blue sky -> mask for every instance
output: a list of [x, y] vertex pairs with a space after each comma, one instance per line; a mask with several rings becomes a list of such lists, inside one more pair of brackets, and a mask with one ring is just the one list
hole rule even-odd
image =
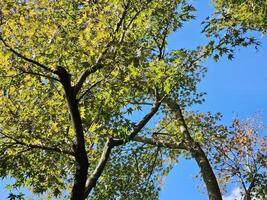
[[[226, 124], [230, 123], [234, 117], [238, 116], [241, 118], [249, 117], [257, 112], [261, 112], [263, 121], [267, 124], [267, 48], [267, 38], [261, 38], [262, 46], [257, 52], [253, 47], [239, 49], [236, 53], [234, 61], [230, 61], [224, 58], [217, 63], [210, 59], [207, 62], [208, 72], [206, 76], [199, 86], [199, 90], [207, 92], [206, 101], [202, 104], [192, 108], [201, 111], [221, 112], [223, 116], [222, 122]], [[160, 194], [160, 200], [207, 200], [204, 187], [198, 191], [197, 186], [204, 186], [194, 177], [198, 172], [198, 168], [196, 163], [192, 160], [181, 159], [179, 163], [170, 173], [165, 180], [165, 184]], [[209, 1], [205, 0], [197, 3], [192, 3], [199, 9], [197, 13], [198, 19], [193, 23], [185, 24], [184, 28], [170, 36], [169, 41], [169, 49], [174, 49], [178, 47], [192, 48], [205, 42], [205, 37], [200, 34], [200, 21], [204, 19], [213, 9], [209, 5]], [[226, 198], [230, 200], [232, 198]]]
[[[236, 53], [236, 57], [232, 62], [224, 59], [216, 63], [210, 59], [207, 63], [208, 72], [206, 77], [200, 85], [199, 89], [207, 92], [206, 101], [195, 108], [202, 111], [221, 112], [223, 115], [223, 122], [228, 125], [236, 115], [242, 118], [249, 117], [257, 112], [261, 112], [263, 121], [267, 124], [267, 64], [266, 60], [267, 54], [267, 38], [262, 40], [262, 46], [257, 53], [256, 49], [250, 48], [242, 49]], [[197, 174], [198, 170], [196, 163], [191, 160], [183, 160], [173, 169], [166, 179], [166, 182], [160, 196], [160, 200], [175, 200], [179, 199], [184, 200], [203, 200], [207, 199], [203, 193], [204, 189], [199, 192], [196, 188], [198, 184], [196, 180], [192, 177]]]
[[[221, 112], [223, 115], [223, 122], [227, 124], [237, 115], [244, 119], [257, 111], [261, 111], [263, 120], [267, 123], [267, 58], [267, 38], [261, 38], [262, 46], [258, 51], [251, 47], [237, 51], [235, 55], [235, 59], [231, 61], [223, 59], [216, 63], [210, 59], [206, 64], [208, 68], [208, 72], [206, 77], [199, 86], [200, 90], [207, 92], [206, 101], [201, 105], [193, 108], [203, 111]], [[194, 177], [198, 172], [197, 164], [192, 160], [186, 160], [182, 159], [179, 163], [170, 173], [165, 180], [165, 184], [160, 194], [160, 200], [206, 200], [205, 189], [197, 190], [199, 183]], [[195, 4], [199, 10], [197, 13], [198, 19], [192, 23], [185, 24], [184, 28], [169, 37], [169, 49], [173, 49], [183, 47], [188, 48], [192, 48], [205, 42], [205, 38], [200, 33], [200, 21], [204, 19], [211, 11], [211, 6], [209, 9], [209, 1], [205, 0]], [[0, 185], [0, 200], [4, 194], [3, 181]]]

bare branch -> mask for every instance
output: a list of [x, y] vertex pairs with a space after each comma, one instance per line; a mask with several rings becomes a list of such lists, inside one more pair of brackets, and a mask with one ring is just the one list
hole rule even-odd
[[137, 135], [145, 126], [157, 112], [164, 99], [166, 98], [168, 94], [167, 94], [161, 99], [156, 101], [153, 105], [149, 113], [146, 114], [140, 122], [136, 125], [135, 126], [132, 131], [129, 135], [127, 140], [126, 141], [119, 139], [113, 141], [114, 146], [118, 146], [123, 144], [126, 143], [131, 140], [135, 137], [137, 136]]
[[130, 101], [127, 103], [134, 105], [148, 105], [153, 106], [153, 103], [147, 102], [142, 102], [134, 101]]

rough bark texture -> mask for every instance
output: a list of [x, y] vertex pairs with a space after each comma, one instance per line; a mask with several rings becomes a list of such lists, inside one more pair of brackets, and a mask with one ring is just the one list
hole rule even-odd
[[86, 153], [82, 122], [81, 117], [79, 111], [78, 104], [74, 90], [74, 89], [71, 85], [70, 75], [68, 73], [64, 68], [60, 67], [57, 68], [57, 73], [64, 88], [66, 98], [68, 105], [69, 111], [71, 118], [72, 125], [74, 129], [75, 133], [75, 136], [74, 153], [76, 164], [76, 170], [74, 180], [74, 184], [72, 189], [71, 200], [84, 200], [85, 198], [84, 193], [85, 195], [85, 188], [88, 170], [88, 158]]

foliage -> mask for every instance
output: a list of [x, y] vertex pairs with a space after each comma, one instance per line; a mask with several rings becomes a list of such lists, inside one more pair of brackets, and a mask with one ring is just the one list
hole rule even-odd
[[20, 193], [18, 195], [11, 193], [10, 193], [8, 197], [9, 200], [24, 200], [24, 194]]
[[[1, 162], [0, 173], [2, 177], [10, 176], [17, 179], [13, 187], [23, 186], [29, 188], [35, 193], [52, 192], [55, 197], [59, 197], [64, 191], [68, 192], [73, 181], [77, 164], [73, 156], [78, 141], [73, 117], [63, 79], [59, 74], [60, 69], [64, 69], [70, 75], [71, 85], [77, 89], [76, 99], [83, 128], [84, 145], [90, 165], [89, 174], [93, 172], [100, 158], [106, 138], [126, 139], [137, 123], [129, 119], [130, 114], [142, 109], [142, 101], [153, 102], [171, 92], [173, 97], [180, 95], [183, 106], [190, 105], [200, 99], [196, 90], [196, 85], [202, 76], [204, 69], [198, 65], [203, 47], [193, 52], [182, 49], [166, 54], [167, 36], [181, 26], [183, 22], [193, 18], [191, 13], [195, 9], [185, 1], [116, 1], [78, 1], [74, 0], [66, 1], [21, 1], [5, 0], [0, 2], [1, 12], [1, 33], [0, 37], [1, 79], [0, 87], [2, 91], [0, 101], [1, 139], [0, 137]], [[125, 163], [120, 163], [120, 147], [113, 150], [109, 168], [120, 171], [121, 167], [129, 173], [130, 169], [131, 157], [125, 157]], [[150, 157], [154, 155], [153, 150], [144, 152], [144, 156]], [[157, 192], [159, 187], [152, 184], [149, 190]], [[84, 71], [88, 74], [85, 80], [80, 79]], [[133, 185], [141, 180], [134, 179]], [[130, 152], [130, 145], [125, 147]]]
[[[113, 161], [106, 165], [105, 171], [102, 175], [98, 184], [94, 190], [93, 194], [91, 199], [132, 199], [157, 199], [160, 188], [159, 178], [162, 177], [163, 170], [162, 170], [164, 162], [162, 150], [153, 148], [135, 143], [127, 146], [128, 147], [121, 148], [115, 152], [110, 159]], [[104, 193], [101, 191], [105, 191]]]
[[242, 121], [236, 118], [227, 133], [225, 138], [220, 140], [216, 139], [216, 144], [213, 144], [214, 151], [210, 156], [213, 160], [214, 167], [218, 173], [218, 178], [222, 185], [232, 182], [237, 183], [240, 188], [242, 188], [244, 199], [250, 199], [257, 198], [262, 199], [266, 198], [266, 191], [265, 184], [267, 180], [267, 153], [266, 144], [267, 146], [266, 136], [262, 135], [263, 125], [259, 120], [258, 116]]
[[[230, 31], [227, 35], [221, 38], [215, 34], [218, 30], [214, 22], [208, 22], [203, 31], [210, 37], [210, 42], [193, 50], [179, 49], [170, 52], [166, 51], [168, 35], [181, 28], [184, 22], [194, 19], [195, 8], [185, 0], [143, 0], [139, 1], [125, 0], [100, 0], [96, 1], [60, 0], [1, 0], [0, 5], [0, 89], [0, 177], [15, 177], [14, 188], [25, 187], [35, 194], [46, 194], [48, 199], [52, 197], [78, 199], [99, 199], [116, 198], [157, 199], [162, 178], [167, 175], [182, 151], [199, 160], [206, 158], [200, 145], [218, 127], [213, 123], [217, 117], [207, 116], [201, 113], [185, 112], [189, 106], [203, 102], [203, 93], [197, 91], [197, 85], [203, 77], [207, 69], [201, 65], [212, 54], [215, 60], [226, 54], [231, 60], [235, 46], [255, 44], [252, 38], [243, 38], [241, 32]], [[213, 174], [207, 159], [205, 163], [209, 168], [209, 173]], [[154, 125], [147, 124], [155, 119]], [[152, 118], [159, 113], [158, 119]]]
[[233, 0], [213, 0], [214, 5], [215, 3], [216, 14], [220, 16], [221, 20], [221, 25], [223, 26], [230, 27], [234, 27], [238, 26], [242, 27], [245, 31], [249, 31], [253, 30], [263, 32], [261, 33], [266, 34], [267, 28], [267, 1], [265, 0], [237, 0], [239, 1]]
[[255, 45], [255, 49], [260, 45], [259, 34], [256, 34], [257, 32], [262, 34], [263, 36], [266, 35], [267, 27], [267, 0], [212, 0], [214, 7], [214, 13], [206, 18], [206, 20], [202, 22], [205, 25], [202, 31], [211, 41], [211, 46], [217, 45], [216, 50], [213, 57], [216, 62], [222, 55], [226, 55], [228, 59], [232, 60], [234, 57], [234, 52], [237, 47], [242, 46]]

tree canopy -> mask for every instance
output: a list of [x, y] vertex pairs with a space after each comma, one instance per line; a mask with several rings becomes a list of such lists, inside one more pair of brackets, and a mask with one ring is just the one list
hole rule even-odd
[[[76, 200], [81, 199], [157, 199], [162, 178], [167, 175], [180, 154], [190, 154], [199, 165], [203, 179], [207, 187], [209, 200], [222, 199], [220, 189], [202, 143], [204, 135], [213, 135], [212, 128], [219, 130], [220, 126], [212, 126], [204, 115], [186, 111], [189, 106], [202, 102], [204, 93], [197, 91], [197, 86], [207, 70], [203, 65], [204, 60], [213, 55], [216, 60], [225, 53], [231, 59], [234, 46], [245, 46], [256, 43], [254, 39], [238, 34], [227, 34], [222, 37], [211, 37], [209, 42], [193, 50], [177, 49], [170, 52], [166, 50], [168, 36], [182, 27], [184, 22], [194, 19], [195, 8], [187, 0], [143, 0], [139, 1], [125, 0], [97, 0], [93, 1], [63, 0], [56, 1], [52, 0], [1, 0], [0, 5], [0, 89], [0, 177], [15, 177], [14, 187], [26, 187], [35, 194], [46, 195], [48, 199], [55, 197]], [[214, 22], [210, 19], [203, 31], [209, 36], [220, 30], [213, 26]]]
[[216, 14], [220, 16], [221, 20], [223, 26], [229, 27], [241, 27], [246, 31], [252, 31], [250, 30], [258, 31], [263, 32], [261, 33], [266, 34], [267, 28], [267, 1], [265, 0], [246, 0], [248, 1], [241, 0], [235, 1], [237, 0], [213, 0], [214, 4], [215, 4]]

